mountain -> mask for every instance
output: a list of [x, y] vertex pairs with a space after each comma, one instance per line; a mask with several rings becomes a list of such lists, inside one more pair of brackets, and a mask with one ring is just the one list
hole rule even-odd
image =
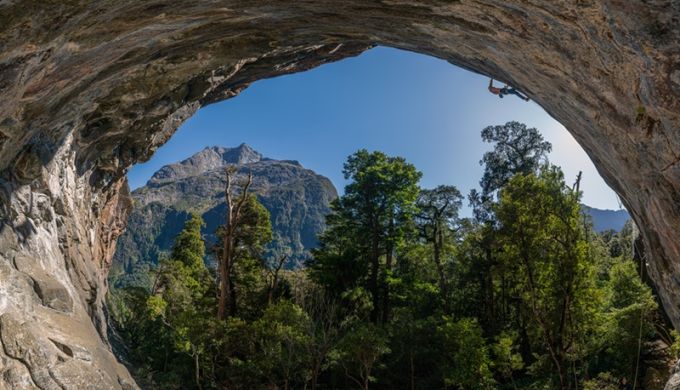
[[626, 222], [631, 219], [629, 214], [625, 209], [615, 210], [606, 210], [594, 208], [586, 205], [582, 205], [582, 212], [592, 218], [594, 231], [600, 232], [611, 229], [617, 231], [621, 230]]
[[[317, 245], [317, 235], [325, 226], [325, 215], [330, 212], [329, 203], [337, 197], [337, 192], [330, 180], [304, 167], [297, 161], [267, 159], [245, 143], [235, 148], [208, 147], [183, 161], [165, 166], [158, 170], [144, 186], [133, 191], [133, 210], [130, 216], [126, 232], [119, 238], [111, 272], [113, 280], [121, 280], [120, 284], [128, 284], [136, 270], [149, 268], [149, 264], [156, 264], [161, 257], [169, 252], [175, 237], [182, 229], [191, 212], [198, 212], [206, 222], [203, 233], [208, 250], [216, 242], [215, 229], [224, 222], [226, 208], [224, 204], [225, 167], [234, 164], [238, 166], [237, 181], [252, 171], [253, 179], [251, 190], [270, 213], [274, 240], [268, 247], [267, 255], [271, 257], [288, 253], [287, 268], [298, 268], [309, 255], [309, 250]], [[212, 253], [207, 253], [206, 262], [212, 264]]]

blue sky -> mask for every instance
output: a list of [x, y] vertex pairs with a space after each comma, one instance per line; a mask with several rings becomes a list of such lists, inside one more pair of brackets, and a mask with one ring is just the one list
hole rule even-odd
[[270, 158], [298, 160], [306, 167], [330, 178], [340, 192], [345, 183], [341, 171], [346, 157], [361, 148], [403, 156], [423, 172], [422, 187], [433, 187], [440, 184], [454, 184], [464, 193], [477, 186], [482, 173], [479, 161], [491, 145], [481, 142], [480, 132], [483, 127], [516, 120], [537, 128], [554, 147], [549, 159], [563, 168], [567, 181], [572, 183], [579, 170], [584, 171], [581, 186], [584, 192], [584, 203], [598, 208], [619, 209], [617, 196], [602, 180], [586, 154], [566, 130], [534, 102], [525, 102], [510, 95], [502, 99], [487, 92], [488, 79], [435, 58], [399, 50], [379, 47], [353, 58], [321, 66], [310, 71], [256, 82], [235, 98], [205, 107], [184, 124], [165, 146], [159, 149], [150, 161], [134, 166], [127, 175], [133, 189], [141, 186], [162, 166], [188, 157], [207, 146], [236, 146], [244, 142]]

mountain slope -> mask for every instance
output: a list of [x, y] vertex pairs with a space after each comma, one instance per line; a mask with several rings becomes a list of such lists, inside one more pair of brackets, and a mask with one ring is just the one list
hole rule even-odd
[[594, 231], [600, 232], [611, 229], [617, 231], [621, 230], [626, 222], [630, 219], [630, 215], [625, 209], [617, 210], [606, 210], [594, 208], [586, 205], [581, 205], [583, 213], [590, 216], [592, 219]]
[[[298, 161], [284, 161], [265, 158], [247, 145], [243, 144], [235, 148], [209, 147], [180, 162], [164, 166], [154, 174], [147, 184], [132, 193], [134, 204], [126, 232], [119, 238], [112, 269], [114, 280], [122, 274], [132, 275], [136, 269], [157, 263], [160, 258], [171, 249], [173, 241], [192, 211], [202, 215], [206, 223], [203, 232], [208, 249], [217, 241], [214, 232], [219, 225], [224, 223], [225, 210], [224, 199], [225, 177], [224, 170], [227, 165], [235, 164], [239, 167], [237, 181], [252, 171], [253, 181], [251, 189], [270, 212], [274, 239], [268, 248], [268, 255], [273, 257], [287, 252], [289, 258], [286, 267], [295, 269], [309, 254], [309, 250], [317, 245], [316, 235], [323, 229], [330, 202], [337, 197], [337, 192], [330, 180], [303, 167]], [[211, 262], [212, 254], [208, 254], [206, 261]]]

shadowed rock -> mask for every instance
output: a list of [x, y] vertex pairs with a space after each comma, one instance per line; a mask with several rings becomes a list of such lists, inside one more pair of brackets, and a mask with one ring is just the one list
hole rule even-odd
[[34, 279], [34, 288], [44, 305], [59, 311], [70, 312], [72, 308], [72, 301], [68, 292], [64, 287], [64, 286], [54, 280], [46, 279]]
[[17, 256], [14, 260], [14, 264], [17, 270], [25, 274], [31, 278], [34, 290], [40, 299], [43, 305], [64, 312], [72, 312], [73, 301], [67, 289], [59, 282], [45, 273], [42, 267], [34, 259], [23, 256]]

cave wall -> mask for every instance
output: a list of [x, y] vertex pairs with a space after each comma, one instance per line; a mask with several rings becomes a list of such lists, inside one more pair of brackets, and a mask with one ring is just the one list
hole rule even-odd
[[190, 115], [205, 105], [234, 96], [254, 81], [306, 69], [357, 54], [374, 45], [386, 45], [436, 56], [452, 63], [518, 86], [566, 127], [589, 154], [604, 179], [620, 196], [640, 228], [648, 251], [647, 263], [670, 319], [680, 329], [680, 0], [552, 0], [344, 1], [126, 0], [0, 0], [0, 343], [0, 383], [8, 388], [132, 388], [136, 386], [123, 366], [117, 363], [107, 343], [103, 302], [110, 259], [130, 207], [125, 172], [133, 164], [148, 159]]

